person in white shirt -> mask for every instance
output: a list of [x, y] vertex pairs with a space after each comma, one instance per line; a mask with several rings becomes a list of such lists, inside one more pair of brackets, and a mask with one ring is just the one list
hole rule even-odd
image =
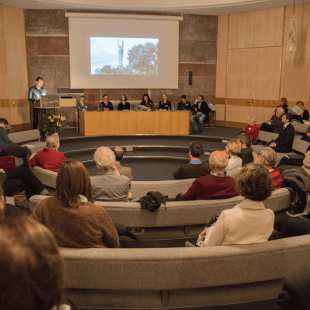
[[226, 148], [226, 152], [229, 157], [228, 164], [225, 170], [228, 174], [234, 174], [242, 169], [242, 159], [237, 155], [241, 153], [241, 146], [237, 139], [233, 139], [229, 141], [228, 142]]
[[274, 229], [274, 213], [271, 209], [266, 209], [263, 201], [269, 197], [274, 189], [273, 181], [269, 172], [266, 168], [261, 165], [252, 163], [245, 166], [241, 171], [236, 178], [236, 189], [240, 195], [244, 197], [244, 200], [233, 208], [222, 211], [217, 221], [210, 227], [203, 230], [200, 236], [203, 246], [214, 246], [240, 244], [249, 244], [267, 242]]

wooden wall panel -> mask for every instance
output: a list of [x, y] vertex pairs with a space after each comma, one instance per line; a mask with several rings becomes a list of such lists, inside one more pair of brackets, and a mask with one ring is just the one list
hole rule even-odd
[[17, 107], [13, 108], [10, 108], [11, 123], [12, 125], [17, 124], [30, 123], [30, 114], [29, 107]]
[[283, 27], [284, 11], [284, 7], [280, 8], [269, 9], [256, 11], [255, 12], [255, 18], [254, 39], [254, 47], [280, 46], [282, 46]]
[[0, 35], [0, 74], [5, 74], [7, 72], [6, 59], [5, 42], [5, 37]]
[[251, 98], [252, 72], [253, 53], [253, 49], [240, 49], [236, 50], [228, 50], [227, 73], [227, 98]]
[[24, 13], [22, 9], [17, 8], [5, 5], [4, 4], [2, 8], [3, 10], [3, 20], [4, 32], [4, 36], [8, 38], [18, 38], [25, 39], [25, 28]]
[[249, 106], [241, 106], [243, 107], [231, 105], [227, 105], [226, 108], [226, 121], [231, 122], [237, 122], [246, 123], [246, 120], [249, 115], [251, 115], [251, 107]]
[[251, 107], [250, 113], [255, 116], [256, 122], [256, 124], [261, 124], [265, 121], [268, 120], [272, 119], [271, 118], [274, 114], [274, 108], [258, 107]]
[[226, 97], [226, 88], [227, 66], [227, 60], [228, 38], [228, 15], [218, 16], [218, 34], [217, 53], [217, 57], [216, 80], [216, 97]]
[[281, 93], [281, 97], [285, 97], [289, 100], [294, 101], [302, 100], [300, 101], [309, 101], [309, 95], [310, 73], [310, 59], [305, 59], [298, 58], [294, 59], [284, 59], [283, 62], [282, 86]]
[[255, 48], [253, 52], [252, 91], [252, 99], [262, 99], [277, 100], [279, 95], [280, 81], [281, 69], [281, 65], [282, 47], [269, 47], [265, 48]]
[[1, 118], [5, 118], [7, 119], [9, 123], [11, 123], [11, 119], [10, 108], [8, 107], [2, 107], [1, 106], [0, 111]]
[[3, 24], [3, 11], [2, 4], [0, 4], [0, 36], [3, 36], [4, 35]]
[[25, 39], [15, 38], [6, 38], [6, 49], [8, 73], [9, 93], [9, 99], [23, 99], [28, 97], [28, 75], [26, 54], [25, 43]]
[[225, 119], [225, 112], [226, 108], [225, 105], [218, 105], [214, 106], [216, 107], [216, 120], [224, 121]]
[[229, 15], [229, 32], [228, 49], [244, 48], [248, 48], [253, 47], [254, 39], [254, 29], [255, 11], [252, 12], [248, 12]]
[[[1, 74], [0, 72], [0, 100], [9, 98], [8, 85], [8, 81], [7, 74]], [[1, 108], [1, 103], [0, 106]]]

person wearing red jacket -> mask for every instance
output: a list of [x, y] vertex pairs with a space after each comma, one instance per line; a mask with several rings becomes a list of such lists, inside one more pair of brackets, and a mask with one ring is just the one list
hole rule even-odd
[[255, 139], [258, 139], [259, 132], [259, 128], [255, 123], [255, 117], [252, 115], [251, 115], [247, 117], [247, 123], [248, 125], [243, 129], [249, 136], [250, 134], [252, 141], [255, 137]]
[[192, 184], [185, 194], [183, 193], [179, 193], [176, 198], [177, 201], [186, 200], [207, 200], [222, 199], [234, 197], [239, 195], [235, 188], [235, 183], [233, 178], [226, 175], [225, 169], [228, 163], [228, 157], [226, 153], [219, 151], [214, 151], [209, 158], [209, 164], [211, 172], [210, 175], [205, 176], [197, 178]]
[[50, 136], [47, 136], [46, 141], [46, 145], [47, 147], [37, 153], [34, 157], [29, 160], [29, 165], [32, 166], [39, 166], [45, 169], [57, 172], [59, 171], [60, 167], [63, 163], [67, 161], [67, 159], [63, 153], [56, 151], [59, 145], [59, 139], [58, 135], [54, 134]]

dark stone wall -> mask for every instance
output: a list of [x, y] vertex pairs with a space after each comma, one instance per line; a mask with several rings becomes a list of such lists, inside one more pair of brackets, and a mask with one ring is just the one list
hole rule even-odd
[[[208, 102], [214, 103], [215, 93], [216, 67], [217, 41], [217, 16], [191, 15], [183, 15], [183, 22], [180, 22], [179, 39], [179, 89], [175, 90], [169, 89], [151, 89], [150, 94], [153, 101], [158, 104], [162, 94], [166, 92], [169, 98], [175, 104], [180, 101], [180, 96], [185, 93], [191, 103], [195, 100], [198, 94], [202, 94]], [[28, 75], [29, 85], [33, 85], [36, 77], [41, 75], [45, 80], [45, 84], [48, 94], [56, 94], [59, 87], [65, 88], [70, 87], [70, 73], [69, 40], [68, 20], [65, 16], [65, 10], [24, 10], [25, 16], [26, 40], [28, 67]], [[141, 100], [143, 94], [148, 93], [148, 89], [85, 89], [84, 92], [88, 102], [92, 105], [97, 106], [104, 93], [108, 93], [111, 100], [118, 100], [122, 93], [127, 94], [129, 100]], [[67, 114], [69, 125], [75, 125], [75, 112], [72, 108], [65, 108], [62, 113]], [[193, 85], [188, 87], [188, 79], [189, 71], [193, 71]], [[137, 13], [135, 12], [117, 12], [120, 13]]]

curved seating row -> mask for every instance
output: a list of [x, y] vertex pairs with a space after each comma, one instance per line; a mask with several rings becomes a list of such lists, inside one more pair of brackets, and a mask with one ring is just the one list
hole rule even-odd
[[65, 296], [73, 301], [78, 307], [93, 309], [160, 309], [202, 307], [245, 303], [257, 301], [275, 299], [281, 291], [282, 285], [282, 279], [308, 263], [310, 252], [310, 240], [308, 235], [249, 245], [222, 246], [203, 248], [192, 247], [187, 248], [118, 249], [76, 249], [62, 248], [61, 253], [64, 258], [66, 271]]
[[[154, 244], [162, 246], [169, 246], [184, 243], [184, 240], [197, 239], [198, 234], [202, 231], [204, 224], [214, 215], [219, 215], [223, 210], [232, 208], [242, 201], [243, 197], [239, 196], [233, 198], [217, 200], [174, 201], [166, 202], [166, 208], [163, 204], [156, 212], [152, 213], [149, 210], [140, 208], [140, 203], [136, 202], [110, 202], [96, 201], [96, 205], [103, 207], [107, 210], [114, 223], [122, 224], [129, 227], [146, 228], [145, 233], [142, 235], [140, 243], [134, 242], [130, 239], [124, 238], [121, 241], [123, 247], [138, 247]], [[275, 223], [287, 219], [285, 211], [290, 209], [290, 195], [288, 190], [284, 188], [274, 191], [271, 196], [264, 202], [266, 207], [275, 212]], [[47, 196], [38, 195], [30, 197], [29, 206], [32, 211], [37, 204]]]

